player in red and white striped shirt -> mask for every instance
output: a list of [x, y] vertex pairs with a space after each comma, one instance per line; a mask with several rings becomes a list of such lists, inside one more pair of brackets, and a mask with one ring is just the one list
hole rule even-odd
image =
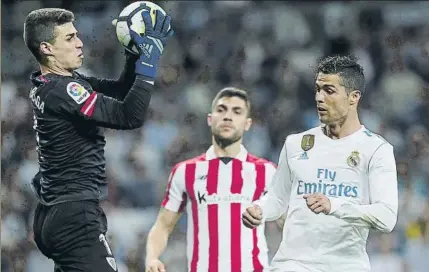
[[268, 250], [264, 233], [265, 227], [262, 225], [252, 230], [245, 227], [241, 221], [241, 215], [252, 202], [258, 199], [264, 194], [271, 181], [275, 171], [275, 165], [268, 161], [257, 157], [249, 153], [242, 144], [242, 135], [250, 128], [252, 121], [249, 117], [250, 109], [250, 104], [246, 91], [229, 87], [220, 91], [215, 98], [212, 105], [212, 112], [208, 116], [208, 123], [212, 131], [212, 146], [202, 155], [182, 162], [175, 165], [171, 172], [165, 197], [157, 219], [148, 236], [146, 259], [146, 272], [159, 272], [166, 271], [164, 266], [159, 259], [166, 247], [168, 238], [179, 218], [181, 213], [185, 208], [188, 215], [187, 242], [188, 272], [257, 272], [268, 271]]

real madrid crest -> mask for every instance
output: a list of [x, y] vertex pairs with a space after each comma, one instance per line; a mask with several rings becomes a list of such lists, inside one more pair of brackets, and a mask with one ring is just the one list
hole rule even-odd
[[360, 164], [360, 160], [359, 153], [358, 151], [353, 151], [349, 156], [347, 159], [347, 164], [351, 167], [355, 167], [359, 165]]
[[315, 140], [315, 135], [309, 134], [307, 134], [302, 137], [301, 146], [301, 148], [305, 151], [307, 151], [313, 148]]

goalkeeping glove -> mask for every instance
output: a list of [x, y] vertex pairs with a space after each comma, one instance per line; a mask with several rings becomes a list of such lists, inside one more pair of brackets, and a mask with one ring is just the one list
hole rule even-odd
[[154, 27], [152, 24], [152, 20], [150, 14], [150, 10], [143, 10], [141, 14], [145, 24], [145, 31], [144, 35], [140, 35], [134, 31], [130, 29], [131, 38], [139, 52], [139, 58], [136, 63], [135, 68], [136, 74], [140, 74], [147, 77], [149, 80], [154, 81], [156, 76], [159, 60], [167, 43], [168, 38], [173, 35], [174, 31], [170, 28], [171, 18], [169, 15], [165, 15], [161, 12], [157, 10], [156, 13], [156, 21]]

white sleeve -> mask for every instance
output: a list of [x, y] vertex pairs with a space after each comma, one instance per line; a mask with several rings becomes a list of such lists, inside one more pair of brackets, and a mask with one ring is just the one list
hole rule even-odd
[[274, 221], [281, 217], [284, 214], [288, 207], [290, 194], [291, 190], [291, 184], [290, 171], [288, 163], [287, 153], [286, 146], [287, 138], [281, 151], [277, 168], [273, 177], [267, 193], [261, 199], [253, 202], [261, 208], [263, 213], [263, 217], [265, 221]]
[[369, 188], [370, 204], [366, 205], [351, 204], [347, 200], [336, 198], [330, 198], [331, 204], [331, 209], [330, 214], [337, 217], [345, 220], [352, 224], [376, 229], [383, 232], [391, 232], [395, 226], [397, 221], [398, 205], [398, 198], [397, 177], [396, 164], [393, 150], [393, 146], [388, 143], [384, 143], [376, 150], [369, 163]]
[[277, 167], [274, 163], [268, 162], [269, 163], [265, 163], [265, 184], [266, 192], [263, 193], [267, 193], [269, 188], [271, 187], [273, 180], [273, 178], [275, 174]]
[[172, 168], [169, 178], [169, 180], [166, 191], [165, 196], [162, 202], [161, 206], [166, 209], [175, 212], [181, 212], [185, 206], [187, 197], [186, 198], [185, 179], [185, 164], [179, 164]]

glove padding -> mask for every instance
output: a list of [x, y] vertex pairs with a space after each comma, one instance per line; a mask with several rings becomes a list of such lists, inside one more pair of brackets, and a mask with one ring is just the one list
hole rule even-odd
[[171, 18], [169, 15], [165, 15], [159, 10], [156, 11], [156, 19], [155, 26], [152, 25], [152, 20], [150, 14], [150, 9], [148, 10], [143, 10], [141, 14], [145, 25], [145, 31], [144, 35], [140, 35], [134, 31], [130, 29], [131, 40], [135, 45], [139, 52], [139, 58], [136, 63], [135, 70], [136, 74], [140, 74], [145, 76], [152, 80], [154, 80], [156, 76], [159, 60], [167, 43], [168, 38], [173, 35], [174, 32], [170, 26], [171, 22]]

